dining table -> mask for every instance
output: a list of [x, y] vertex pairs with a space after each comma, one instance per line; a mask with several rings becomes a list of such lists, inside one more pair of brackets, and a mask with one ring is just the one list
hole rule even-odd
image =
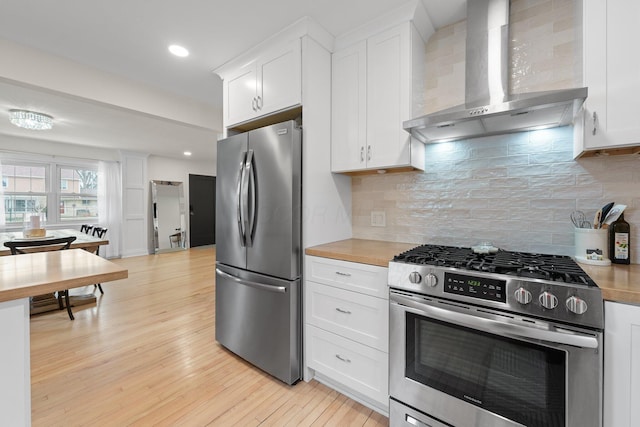
[[82, 249], [70, 249], [70, 250], [39, 252], [6, 257], [0, 257], [0, 350], [0, 426], [31, 426], [30, 336], [30, 298], [36, 295], [46, 294], [62, 289], [67, 289], [127, 278], [129, 270], [119, 265]]
[[41, 238], [32, 238], [28, 239], [24, 238], [22, 231], [0, 231], [0, 256], [11, 255], [10, 249], [4, 246], [4, 242], [12, 240], [30, 240], [56, 238], [75, 236], [76, 240], [71, 245], [72, 249], [77, 248], [84, 249], [93, 252], [100, 246], [109, 244], [109, 240], [102, 236], [102, 238], [85, 233], [75, 229], [67, 228], [62, 229], [46, 229], [46, 236]]
[[[75, 229], [67, 228], [63, 229], [47, 229], [45, 237], [25, 239], [22, 231], [8, 231], [0, 232], [0, 256], [12, 255], [10, 249], [4, 246], [4, 242], [12, 240], [41, 240], [73, 236], [77, 238], [70, 246], [71, 249], [83, 249], [88, 252], [97, 253], [99, 247], [110, 243], [105, 237], [99, 237], [88, 234]], [[30, 301], [30, 309], [32, 315], [59, 310], [59, 304], [55, 294], [52, 292], [40, 295], [33, 295]], [[96, 303], [96, 297], [94, 293], [80, 293], [71, 291], [69, 298], [72, 306], [76, 306], [87, 305]]]

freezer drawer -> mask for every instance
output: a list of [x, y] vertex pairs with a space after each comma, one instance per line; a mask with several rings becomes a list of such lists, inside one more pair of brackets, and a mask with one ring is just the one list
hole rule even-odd
[[301, 365], [300, 280], [287, 281], [253, 273], [217, 263], [216, 274], [216, 300], [215, 304], [216, 340], [225, 347], [256, 366], [288, 384], [294, 384], [300, 377]]

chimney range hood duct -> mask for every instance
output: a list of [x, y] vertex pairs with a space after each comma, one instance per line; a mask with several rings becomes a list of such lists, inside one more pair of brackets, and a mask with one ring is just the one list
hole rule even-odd
[[580, 88], [508, 95], [508, 80], [509, 0], [467, 0], [467, 14], [465, 104], [403, 122], [403, 128], [424, 143], [449, 141], [561, 126], [571, 124], [587, 96], [587, 88]]

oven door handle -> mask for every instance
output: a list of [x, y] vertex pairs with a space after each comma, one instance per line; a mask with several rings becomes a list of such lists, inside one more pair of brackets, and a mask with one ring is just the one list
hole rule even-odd
[[415, 301], [413, 298], [396, 295], [392, 295], [393, 301], [411, 309], [414, 314], [425, 315], [434, 319], [499, 335], [503, 335], [518, 339], [534, 339], [556, 344], [561, 344], [584, 348], [598, 349], [599, 345], [596, 337], [571, 331], [556, 331], [546, 330], [494, 320], [483, 317], [475, 316], [446, 309]]

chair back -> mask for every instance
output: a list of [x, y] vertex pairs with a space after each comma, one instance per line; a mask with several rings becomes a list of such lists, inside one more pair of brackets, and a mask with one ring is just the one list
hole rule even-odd
[[92, 231], [93, 226], [88, 224], [82, 224], [81, 227], [80, 231], [85, 233], [87, 234], [91, 234], [91, 229]]
[[12, 255], [23, 254], [28, 253], [69, 249], [72, 242], [76, 240], [76, 236], [68, 236], [68, 237], [45, 239], [27, 240], [13, 240], [4, 242], [4, 246], [10, 249]]
[[95, 237], [103, 238], [106, 233], [108, 229], [96, 226], [96, 227], [93, 228], [93, 234], [91, 234]]

